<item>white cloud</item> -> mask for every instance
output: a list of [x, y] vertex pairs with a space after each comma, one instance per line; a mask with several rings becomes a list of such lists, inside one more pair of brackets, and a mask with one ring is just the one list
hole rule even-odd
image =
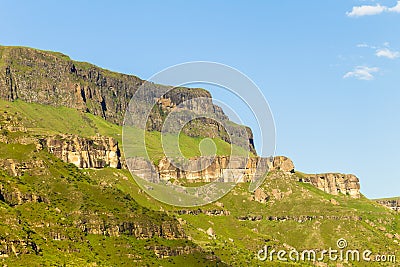
[[355, 78], [359, 80], [373, 80], [374, 78], [373, 73], [375, 73], [379, 71], [379, 68], [375, 67], [357, 66], [354, 70], [346, 73], [343, 77], [344, 78]]
[[355, 6], [353, 7], [351, 12], [347, 12], [346, 15], [349, 17], [357, 17], [369, 15], [375, 15], [380, 14], [387, 10], [387, 7], [378, 4], [374, 6], [369, 5], [357, 6]]
[[367, 48], [370, 46], [364, 43], [360, 43], [362, 44], [357, 44], [357, 47], [362, 48]]
[[394, 7], [390, 7], [379, 5], [381, 4], [376, 4], [375, 6], [369, 5], [355, 6], [353, 7], [351, 12], [346, 12], [347, 17], [358, 17], [372, 15], [376, 15], [380, 14], [384, 12], [396, 13], [400, 13], [400, 0], [398, 0], [396, 5]]
[[396, 5], [396, 6], [393, 7], [388, 9], [389, 12], [400, 13], [400, 1], [398, 1]]
[[389, 59], [394, 59], [400, 57], [400, 52], [396, 51], [392, 51], [387, 48], [383, 48], [385, 49], [378, 49], [376, 52], [376, 56], [381, 57], [385, 57]]
[[371, 45], [370, 45], [366, 43], [360, 43], [355, 46], [358, 48], [368, 48], [375, 49], [378, 47]]

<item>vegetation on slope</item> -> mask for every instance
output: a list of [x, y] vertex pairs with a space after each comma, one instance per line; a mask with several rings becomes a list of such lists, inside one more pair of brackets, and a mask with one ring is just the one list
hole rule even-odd
[[[92, 137], [98, 134], [112, 137], [122, 143], [122, 127], [111, 123], [97, 116], [88, 113], [65, 107], [55, 107], [33, 103], [28, 103], [19, 100], [11, 102], [0, 100], [0, 116], [3, 117], [0, 123], [3, 127], [9, 126], [20, 127], [27, 133], [7, 133], [11, 135], [42, 136], [47, 136], [59, 134], [72, 134], [84, 137]], [[156, 131], [144, 132], [138, 129], [131, 129], [129, 132], [132, 143], [126, 148], [130, 150], [128, 155], [134, 155], [138, 151], [142, 151], [136, 147], [141, 145], [141, 137], [145, 133], [146, 146], [150, 159], [157, 163], [164, 155], [163, 148], [161, 142], [161, 133]], [[179, 141], [180, 149], [185, 157], [193, 157], [202, 155], [201, 142], [204, 138], [198, 137], [191, 137], [181, 133], [179, 136]], [[216, 147], [216, 155], [230, 155], [233, 148], [235, 155], [241, 154], [246, 156], [246, 151], [240, 147], [232, 146], [219, 138], [211, 138]], [[124, 149], [121, 145], [119, 149]], [[8, 132], [4, 128], [4, 132]]]
[[[349, 248], [363, 250], [368, 249], [377, 254], [398, 255], [399, 251], [399, 241], [392, 237], [399, 232], [400, 220], [399, 214], [391, 211], [374, 202], [363, 197], [359, 199], [353, 199], [344, 195], [332, 196], [310, 185], [299, 182], [297, 174], [287, 174], [280, 172], [270, 173], [261, 188], [271, 197], [265, 204], [252, 200], [252, 193], [248, 192], [248, 183], [240, 184], [227, 195], [217, 202], [201, 207], [202, 212], [198, 214], [198, 208], [186, 208], [185, 211], [192, 211], [198, 215], [188, 214], [181, 214], [182, 208], [174, 207], [158, 202], [140, 191], [132, 180], [115, 179], [114, 173], [129, 173], [124, 170], [103, 169], [90, 171], [89, 175], [96, 180], [109, 182], [124, 192], [129, 192], [137, 202], [153, 210], [164, 210], [174, 214], [183, 221], [186, 232], [194, 242], [198, 244], [206, 250], [212, 252], [224, 261], [235, 266], [278, 266], [279, 260], [260, 262], [256, 257], [256, 253], [266, 245], [277, 251], [281, 249], [288, 250], [295, 248], [299, 251], [310, 249], [322, 250], [330, 247], [337, 248], [336, 241], [341, 238], [345, 238], [349, 244]], [[230, 215], [207, 215], [205, 211], [215, 210], [224, 210], [229, 211]], [[365, 262], [352, 262], [347, 266], [365, 266]], [[210, 237], [205, 231], [210, 228], [214, 229], [215, 237]], [[336, 262], [325, 261], [330, 266], [336, 266]], [[301, 266], [308, 265], [308, 262], [300, 262]], [[291, 264], [280, 262], [285, 266]], [[386, 266], [392, 266], [392, 262]]]
[[[8, 244], [9, 257], [0, 259], [2, 263], [12, 266], [16, 265], [119, 266], [132, 265], [147, 266], [180, 266], [184, 264], [191, 266], [216, 266], [219, 260], [232, 266], [285, 266], [293, 264], [298, 266], [313, 265], [308, 262], [294, 263], [259, 261], [255, 255], [265, 244], [276, 250], [295, 248], [300, 251], [304, 249], [321, 249], [336, 248], [336, 241], [340, 238], [345, 238], [352, 249], [368, 249], [377, 254], [393, 254], [399, 256], [399, 241], [395, 236], [399, 233], [400, 215], [365, 198], [352, 199], [344, 195], [329, 195], [310, 185], [298, 182], [302, 174], [270, 173], [261, 188], [269, 197], [266, 203], [258, 203], [248, 189], [248, 184], [241, 184], [217, 202], [198, 208], [184, 209], [170, 206], [152, 199], [140, 189], [128, 171], [109, 168], [99, 169], [80, 169], [65, 163], [43, 150], [39, 150], [32, 144], [19, 144], [28, 139], [57, 134], [75, 134], [88, 137], [98, 134], [112, 136], [121, 141], [121, 127], [87, 113], [62, 107], [57, 108], [36, 104], [30, 104], [20, 101], [10, 102], [0, 101], [1, 127], [1, 137], [7, 139], [8, 143], [0, 143], [0, 162], [6, 164], [10, 161], [27, 164], [26, 170], [16, 177], [10, 173], [11, 168], [5, 166], [0, 174], [1, 195], [0, 200], [0, 249], [6, 250], [4, 245]], [[172, 232], [181, 233], [178, 229], [182, 227], [187, 236], [169, 239], [162, 235], [140, 238], [128, 231], [115, 235], [115, 226], [134, 222], [142, 228], [149, 224], [153, 232], [166, 221], [173, 225]], [[182, 151], [199, 155], [199, 139], [183, 136]], [[158, 257], [155, 251], [157, 247], [175, 252], [186, 246], [191, 253], [165, 258]], [[148, 143], [154, 146], [152, 155], [161, 155], [157, 147], [161, 134], [150, 131], [147, 135]], [[216, 145], [222, 154], [229, 150], [229, 144], [219, 140]], [[362, 262], [352, 262], [344, 265], [364, 266]], [[14, 255], [10, 243], [22, 254]], [[214, 235], [210, 236], [206, 231], [213, 228]], [[336, 262], [325, 262], [336, 267]], [[227, 211], [220, 213], [214, 211]]]
[[[44, 151], [37, 151], [32, 145], [6, 144], [0, 143], [0, 160], [13, 159], [18, 162], [42, 161], [44, 166], [40, 174], [37, 169], [28, 169], [20, 176], [12, 176], [4, 170], [0, 172], [0, 254], [9, 256], [0, 261], [11, 266], [41, 265], [46, 266], [117, 266], [131, 265], [150, 266], [158, 265], [169, 266], [187, 260], [206, 265], [210, 263], [207, 253], [202, 252], [195, 244], [187, 240], [178, 229], [179, 223], [172, 217], [163, 212], [151, 210], [139, 204], [128, 194], [115, 187], [93, 180], [86, 171], [77, 169], [74, 165], [65, 163]], [[153, 251], [153, 247], [165, 247], [171, 250], [186, 247], [193, 250], [193, 253], [164, 259], [157, 257]], [[166, 223], [172, 226], [170, 234], [176, 234], [174, 239], [165, 238], [166, 233], [152, 233]], [[127, 226], [124, 231], [114, 228], [123, 225]], [[130, 231], [142, 231], [143, 236]]]
[[[89, 63], [73, 61], [67, 56], [60, 53], [47, 51], [24, 47], [0, 46], [0, 99], [9, 101], [22, 100], [31, 103], [45, 104], [55, 107], [69, 107], [101, 117], [109, 122], [122, 125], [128, 104], [139, 88], [143, 85], [144, 81], [133, 75], [122, 74], [106, 70]], [[159, 98], [164, 90], [171, 90], [163, 96], [173, 102], [169, 103], [177, 106], [183, 102], [193, 99], [201, 99], [197, 111], [205, 112], [218, 120], [229, 122], [228, 118], [223, 112], [221, 108], [213, 104], [210, 93], [206, 89], [181, 87], [175, 88], [164, 85], [152, 84], [156, 93], [146, 89], [143, 94], [148, 94], [141, 100]], [[189, 127], [183, 129], [186, 135], [194, 137], [202, 136], [217, 137], [229, 142], [225, 132], [215, 125], [215, 120], [211, 119], [196, 123], [188, 122]], [[158, 103], [154, 108], [147, 121], [147, 131], [161, 131], [164, 119], [171, 109]], [[251, 141], [252, 135], [251, 131], [248, 127], [248, 138], [242, 147], [249, 148], [255, 153], [254, 145]], [[84, 129], [75, 129], [85, 135]]]

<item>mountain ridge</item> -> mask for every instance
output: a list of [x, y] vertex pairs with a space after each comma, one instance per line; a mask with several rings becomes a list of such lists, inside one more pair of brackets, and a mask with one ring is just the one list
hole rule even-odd
[[[0, 98], [9, 101], [20, 99], [24, 101], [56, 106], [63, 106], [73, 108], [99, 116], [110, 122], [122, 125], [125, 113], [129, 102], [137, 90], [145, 81], [136, 76], [114, 72], [101, 68], [89, 63], [74, 61], [62, 53], [45, 51], [24, 47], [9, 47], [0, 46]], [[206, 89], [179, 87], [171, 90], [157, 101], [158, 108], [154, 108], [147, 121], [147, 130], [161, 131], [164, 118], [171, 108], [193, 98], [202, 98], [201, 103], [191, 109], [200, 114], [205, 111], [214, 114], [216, 118], [225, 121], [229, 120], [220, 107], [213, 104], [211, 95]], [[214, 119], [201, 118], [189, 122], [183, 130], [185, 134], [195, 137], [200, 136], [213, 138], [218, 137], [229, 143], [230, 139], [220, 125]], [[251, 128], [246, 127], [249, 150], [256, 155]], [[202, 125], [210, 130], [204, 130]]]
[[[257, 254], [265, 245], [274, 251], [336, 249], [338, 240], [347, 240], [349, 249], [370, 250], [374, 253], [369, 260], [374, 261], [374, 255], [398, 255], [400, 243], [399, 227], [400, 223], [400, 214], [360, 195], [355, 198], [350, 195], [357, 187], [353, 176], [334, 174], [303, 174], [294, 169], [293, 163], [285, 157], [277, 158], [277, 168], [268, 173], [262, 185], [254, 192], [248, 192], [249, 182], [240, 183], [230, 192], [217, 201], [200, 207], [185, 208], [172, 206], [153, 199], [143, 191], [126, 169], [118, 169], [118, 146], [116, 142], [121, 140], [121, 126], [106, 120], [99, 112], [98, 116], [79, 109], [25, 102], [19, 98], [0, 101], [0, 264], [11, 266], [44, 265], [71, 266], [265, 266], [354, 266], [365, 266], [365, 262], [349, 261], [339, 262], [330, 260], [290, 262], [280, 261], [275, 256], [273, 260], [259, 261]], [[199, 138], [182, 135], [186, 155], [199, 157]], [[13, 76], [12, 84], [34, 84], [30, 79], [28, 67], [19, 71], [27, 76]], [[177, 172], [161, 158], [158, 162], [164, 166], [163, 175], [169, 179]], [[222, 150], [219, 160], [224, 159], [225, 152], [230, 150], [229, 144], [220, 139], [216, 139], [217, 148]], [[159, 146], [159, 131], [147, 132], [151, 146]], [[161, 109], [170, 107], [171, 102], [162, 100]], [[7, 66], [0, 64], [0, 74], [5, 75]], [[153, 148], [151, 152], [159, 158], [162, 151]], [[342, 186], [341, 182], [351, 184], [349, 191]], [[1, 92], [12, 92], [11, 87], [7, 87]], [[393, 266], [393, 261], [378, 265]], [[36, 90], [43, 93], [41, 88], [34, 88]]]

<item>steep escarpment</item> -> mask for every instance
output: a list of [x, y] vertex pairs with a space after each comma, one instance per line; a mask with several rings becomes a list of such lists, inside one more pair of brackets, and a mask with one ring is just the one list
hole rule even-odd
[[72, 163], [80, 168], [103, 168], [107, 166], [114, 168], [121, 168], [121, 163], [120, 159], [121, 155], [118, 143], [115, 139], [110, 137], [98, 136], [91, 138], [85, 138], [77, 136], [65, 135], [63, 136], [58, 136], [50, 137], [44, 140], [43, 141], [44, 145], [48, 151], [64, 161], [68, 163]]
[[50, 52], [21, 47], [0, 47], [1, 55], [0, 88], [0, 98], [11, 101], [18, 99], [28, 102], [32, 102], [56, 106], [64, 106], [88, 111], [115, 123], [121, 123], [123, 114], [128, 102], [142, 82], [138, 77], [114, 73], [107, 71], [86, 63], [74, 62], [68, 57], [59, 53]]
[[267, 158], [253, 157], [245, 158], [224, 156], [220, 156], [210, 160], [206, 158], [192, 158], [193, 162], [197, 166], [193, 166], [194, 171], [185, 171], [175, 166], [166, 158], [162, 159], [158, 164], [157, 169], [159, 174], [160, 180], [181, 179], [191, 182], [212, 182], [218, 180], [227, 181], [234, 181], [239, 178], [241, 182], [248, 182], [253, 180], [256, 174], [258, 164], [264, 164], [268, 166], [268, 170], [271, 171], [281, 170], [285, 172], [294, 172], [294, 164], [288, 157], [279, 156], [272, 158]]
[[[99, 116], [110, 122], [121, 125], [129, 102], [144, 81], [135, 76], [112, 72], [87, 63], [74, 61], [64, 54], [22, 47], [6, 47], [0, 46], [0, 98], [9, 101], [20, 100], [54, 106], [63, 106], [73, 108]], [[217, 124], [215, 120], [229, 121], [227, 117], [223, 112], [221, 108], [213, 104], [211, 94], [206, 90], [199, 88], [188, 88], [181, 87], [173, 89], [159, 99], [147, 121], [147, 130], [161, 131], [164, 117], [181, 103], [181, 107], [197, 114], [212, 114], [213, 120], [201, 119], [200, 128], [198, 122], [188, 122], [184, 132], [191, 136], [219, 137], [230, 143], [230, 140]], [[255, 153], [251, 130], [247, 129], [249, 137], [248, 146], [253, 153]], [[156, 96], [149, 92], [146, 98], [153, 100]], [[215, 131], [204, 131], [208, 126]], [[184, 102], [193, 99], [199, 100], [189, 103]], [[152, 85], [156, 87], [166, 87], [162, 85]]]
[[[60, 136], [60, 135], [41, 140], [43, 146], [46, 150], [67, 163], [71, 163], [80, 168], [103, 168], [107, 166], [114, 168], [125, 168], [129, 167], [136, 175], [152, 182], [175, 180], [185, 181], [190, 183], [199, 182], [209, 182], [218, 181], [233, 182], [237, 181], [242, 182], [249, 182], [254, 180], [260, 164], [266, 166], [268, 171], [272, 172], [277, 171], [282, 171], [288, 173], [295, 173], [295, 167], [291, 159], [283, 156], [277, 156], [273, 158], [217, 156], [212, 158], [204, 157], [197, 157], [189, 159], [189, 166], [182, 168], [166, 157], [162, 158], [156, 165], [154, 169], [151, 162], [142, 158], [138, 157], [121, 160], [121, 154], [118, 143], [115, 139], [102, 136], [87, 138], [71, 135]], [[322, 174], [313, 174], [301, 175], [298, 182], [308, 183], [325, 192], [334, 195], [343, 194], [355, 198], [360, 198], [360, 186], [359, 179], [354, 175], [350, 174], [328, 173]], [[12, 160], [1, 161], [0, 164], [8, 169], [11, 175], [15, 175], [22, 174], [27, 165], [37, 167], [33, 168], [38, 171], [44, 169], [41, 162], [23, 163], [17, 163]]]
[[343, 194], [348, 195], [354, 198], [360, 198], [360, 188], [359, 179], [355, 175], [351, 174], [329, 173], [325, 173], [323, 174], [318, 174], [306, 175], [304, 178], [300, 178], [300, 181], [311, 184], [316, 187], [330, 194], [336, 195], [340, 193]]

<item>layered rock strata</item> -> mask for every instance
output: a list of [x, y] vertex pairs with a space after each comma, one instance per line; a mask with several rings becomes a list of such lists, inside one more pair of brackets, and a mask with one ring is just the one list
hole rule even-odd
[[351, 174], [329, 173], [324, 173], [322, 174], [315, 174], [307, 175], [300, 179], [301, 182], [309, 183], [323, 191], [330, 194], [334, 195], [343, 194], [348, 195], [353, 198], [360, 198], [360, 188], [359, 179], [355, 175]]
[[257, 167], [260, 165], [268, 167], [264, 170], [274, 171], [272, 170], [280, 170], [286, 172], [294, 172], [294, 164], [289, 158], [281, 156], [272, 158], [248, 157], [241, 157], [218, 156], [212, 159], [205, 157], [201, 157], [193, 158], [189, 161], [189, 165], [184, 168], [179, 167], [172, 163], [169, 159], [165, 158], [161, 159], [158, 165], [154, 167], [149, 161], [139, 158], [131, 158], [127, 159], [127, 164], [132, 172], [144, 179], [152, 182], [156, 182], [161, 180], [166, 181], [174, 179], [184, 180], [188, 182], [211, 182], [215, 181], [232, 182], [245, 182], [252, 181], [255, 177], [257, 173]]
[[400, 211], [400, 198], [396, 199], [389, 199], [385, 200], [385, 199], [380, 200], [376, 200], [376, 202], [389, 208], [395, 211]]
[[120, 160], [121, 154], [116, 140], [110, 137], [99, 136], [90, 138], [85, 138], [77, 136], [66, 135], [64, 136], [57, 136], [48, 138], [43, 142], [48, 151], [64, 161], [75, 165], [80, 168], [103, 168], [107, 166], [114, 168], [121, 168], [121, 162]]

